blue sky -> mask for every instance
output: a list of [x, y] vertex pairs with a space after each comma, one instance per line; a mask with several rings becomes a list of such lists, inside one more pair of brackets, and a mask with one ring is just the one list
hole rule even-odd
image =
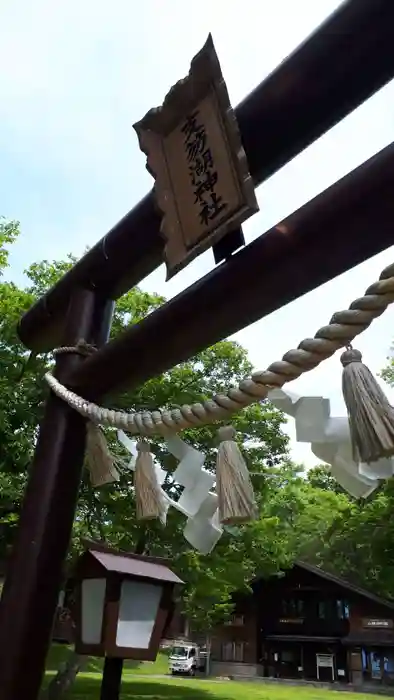
[[[24, 269], [35, 260], [64, 257], [69, 251], [78, 254], [107, 232], [152, 186], [132, 125], [150, 108], [159, 105], [171, 85], [187, 73], [191, 59], [212, 32], [234, 107], [282, 60], [341, 3], [331, 0], [226, 1], [201, 0], [192, 13], [181, 0], [146, 0], [141, 4], [128, 0], [34, 0], [2, 0], [0, 14], [0, 215], [21, 220], [22, 235], [12, 254], [9, 276], [21, 283]], [[245, 224], [245, 236], [249, 242], [393, 140], [394, 136], [394, 86], [392, 82], [258, 189], [260, 212]], [[375, 280], [383, 267], [393, 261], [393, 249], [389, 250], [239, 333], [236, 337], [249, 351], [254, 365], [262, 369], [327, 322], [334, 311], [345, 308]], [[343, 413], [340, 364], [338, 356], [291, 385], [292, 390], [301, 394], [330, 396], [335, 413]], [[385, 363], [394, 334], [393, 312], [389, 310], [357, 342], [370, 368], [377, 373]], [[143, 288], [171, 297], [213, 267], [212, 252], [207, 252], [167, 284], [163, 266], [143, 282]], [[307, 446], [292, 443], [293, 456], [310, 464], [316, 463]]]

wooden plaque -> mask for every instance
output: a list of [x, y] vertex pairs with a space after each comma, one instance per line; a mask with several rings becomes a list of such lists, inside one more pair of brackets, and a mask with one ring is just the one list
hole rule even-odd
[[254, 189], [234, 112], [231, 107], [227, 90], [211, 35], [201, 50], [193, 59], [188, 77], [176, 84], [167, 95], [162, 106], [151, 110], [134, 127], [137, 133], [141, 150], [147, 155], [147, 169], [155, 179], [154, 193], [157, 205], [162, 215], [160, 231], [165, 240], [165, 260], [167, 268], [167, 280], [181, 270], [194, 258], [216, 243], [259, 209]]
[[304, 618], [280, 618], [279, 621], [280, 624], [295, 624], [299, 625], [304, 623]]
[[393, 629], [393, 619], [371, 618], [364, 618], [362, 621], [362, 627], [370, 629]]

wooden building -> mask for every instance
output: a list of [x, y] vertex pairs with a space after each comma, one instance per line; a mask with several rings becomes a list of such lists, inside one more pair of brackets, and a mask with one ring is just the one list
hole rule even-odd
[[0, 599], [5, 578], [6, 566], [6, 565], [5, 561], [0, 560]]
[[[394, 685], [394, 603], [383, 599], [338, 577], [306, 563], [298, 562], [291, 570], [269, 579], [257, 579], [253, 582], [251, 594], [234, 596], [235, 609], [230, 621], [212, 631], [210, 638], [211, 659], [210, 668], [212, 675], [277, 678], [342, 683], [354, 685]], [[54, 627], [54, 640], [69, 642], [73, 641], [73, 626], [68, 609], [60, 605]], [[183, 637], [205, 645], [207, 638], [193, 634], [184, 615], [174, 614], [169, 636], [178, 639]], [[72, 593], [72, 581], [67, 581], [66, 598]]]
[[214, 631], [211, 643], [212, 671], [221, 674], [259, 675], [265, 677], [349, 683], [359, 685], [364, 683], [379, 684], [394, 684], [394, 604], [311, 565], [299, 562], [281, 577], [254, 581], [251, 595], [236, 597], [235, 611], [230, 622]]

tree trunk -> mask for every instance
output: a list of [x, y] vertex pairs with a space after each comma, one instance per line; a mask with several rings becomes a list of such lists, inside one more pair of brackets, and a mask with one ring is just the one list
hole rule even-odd
[[79, 655], [73, 652], [65, 663], [62, 664], [57, 673], [50, 683], [47, 689], [41, 694], [41, 700], [58, 700], [70, 689], [74, 682], [77, 675], [87, 660], [86, 656]]

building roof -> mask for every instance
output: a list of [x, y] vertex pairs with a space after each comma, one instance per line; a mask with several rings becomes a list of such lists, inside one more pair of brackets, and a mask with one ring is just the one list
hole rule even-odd
[[380, 597], [365, 589], [353, 584], [338, 576], [325, 571], [318, 567], [302, 561], [296, 561], [295, 566], [307, 571], [326, 580], [330, 581], [344, 588], [387, 608], [394, 610], [394, 602]]

